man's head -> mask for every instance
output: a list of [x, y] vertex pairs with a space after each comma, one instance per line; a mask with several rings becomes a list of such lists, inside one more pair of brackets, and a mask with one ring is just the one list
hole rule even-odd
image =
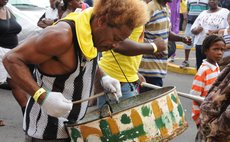
[[94, 46], [97, 47], [98, 51], [102, 51], [111, 49], [113, 44], [122, 41], [127, 38], [131, 33], [134, 28], [145, 24], [149, 19], [149, 15], [147, 11], [147, 7], [146, 3], [140, 0], [95, 0], [94, 3], [93, 17], [91, 23], [92, 32], [93, 36]]
[[73, 11], [78, 8], [82, 8], [83, 1], [81, 0], [63, 0], [64, 6], [63, 4], [63, 9], [64, 11], [68, 8], [72, 9]]
[[54, 9], [55, 9], [55, 6], [56, 0], [50, 0], [50, 7]]
[[208, 4], [210, 9], [213, 10], [217, 9], [219, 1], [220, 0], [208, 0]]
[[8, 0], [0, 0], [0, 7], [1, 7], [5, 6], [8, 2]]

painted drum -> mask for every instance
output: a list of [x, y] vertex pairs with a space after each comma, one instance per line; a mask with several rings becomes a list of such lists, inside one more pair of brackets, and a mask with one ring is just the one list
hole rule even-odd
[[163, 88], [149, 91], [127, 99], [120, 101], [119, 104], [115, 104], [111, 105], [112, 113], [111, 117], [100, 118], [100, 110], [97, 110], [86, 115], [83, 120], [79, 121], [78, 124], [66, 124], [68, 132], [72, 142], [123, 142], [121, 141], [130, 142], [148, 142], [152, 141], [157, 142], [168, 141], [172, 139], [184, 131], [188, 127], [182, 105], [176, 91], [175, 87], [165, 87]]

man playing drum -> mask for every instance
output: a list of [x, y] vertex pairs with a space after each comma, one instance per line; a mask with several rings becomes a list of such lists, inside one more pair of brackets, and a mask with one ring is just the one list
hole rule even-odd
[[[96, 0], [93, 8], [88, 9], [79, 14], [73, 13], [53, 26], [47, 28], [38, 36], [32, 36], [23, 43], [8, 53], [3, 60], [4, 65], [12, 79], [31, 96], [27, 104], [24, 119], [23, 129], [26, 131], [26, 141], [50, 141], [54, 142], [59, 141], [70, 141], [64, 126], [64, 122], [69, 121], [74, 122], [83, 118], [87, 109], [88, 101], [81, 104], [73, 105], [72, 101], [74, 101], [88, 98], [93, 92], [93, 82], [97, 71], [99, 79], [105, 74], [97, 68], [97, 52], [113, 49], [117, 43], [126, 39], [131, 33], [134, 28], [145, 24], [148, 20], [147, 8], [144, 2], [137, 0]], [[106, 77], [101, 81], [104, 89], [115, 92], [117, 96], [121, 97], [120, 86], [118, 81], [110, 77]], [[156, 47], [153, 48], [150, 43], [150, 46], [146, 46], [147, 49], [132, 53], [138, 54], [147, 53], [152, 54]], [[37, 66], [34, 72], [36, 81], [35, 82], [28, 69], [27, 64], [34, 64]], [[129, 44], [135, 44], [131, 42]]]

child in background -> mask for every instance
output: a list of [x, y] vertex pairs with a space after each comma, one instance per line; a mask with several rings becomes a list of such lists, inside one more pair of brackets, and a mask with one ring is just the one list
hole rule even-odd
[[[204, 59], [202, 64], [199, 69], [194, 78], [191, 91], [190, 90], [190, 94], [198, 96], [205, 97], [207, 94], [212, 84], [213, 84], [217, 77], [220, 72], [219, 66], [218, 66], [217, 62], [221, 60], [222, 58], [225, 47], [225, 42], [223, 38], [217, 35], [211, 35], [207, 37], [204, 39], [202, 47], [202, 53], [206, 55], [206, 59]], [[197, 128], [199, 128], [200, 122], [200, 117], [199, 119], [200, 113], [200, 104], [195, 101], [193, 101], [192, 112], [192, 117], [194, 120], [197, 126]], [[198, 132], [196, 137], [196, 141], [201, 138], [200, 137], [200, 133]]]

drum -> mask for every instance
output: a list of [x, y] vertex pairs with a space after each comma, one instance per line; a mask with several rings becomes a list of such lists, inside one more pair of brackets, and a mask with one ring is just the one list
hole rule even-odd
[[176, 91], [175, 87], [165, 87], [163, 88], [149, 91], [127, 99], [121, 101], [117, 104], [110, 105], [111, 112], [111, 116], [100, 118], [100, 109], [87, 114], [83, 119], [76, 124], [66, 124], [68, 132], [72, 142], [123, 142], [121, 141], [130, 142], [148, 142], [152, 141], [156, 142], [161, 141], [168, 141], [172, 139], [184, 131], [188, 127], [182, 105]]

